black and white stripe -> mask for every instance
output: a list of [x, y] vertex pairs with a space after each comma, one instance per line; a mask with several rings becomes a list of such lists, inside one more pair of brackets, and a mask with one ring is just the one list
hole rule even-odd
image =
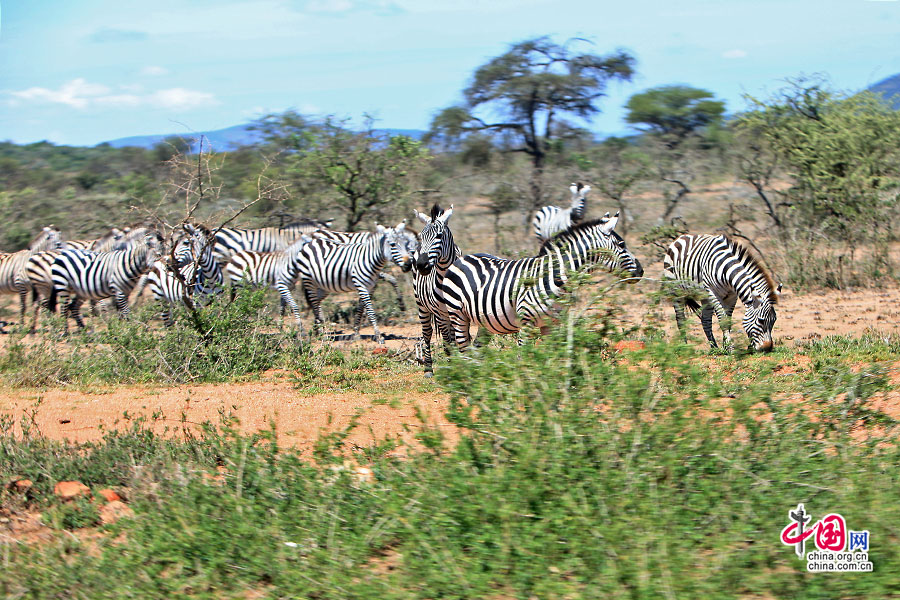
[[163, 305], [162, 317], [166, 326], [172, 326], [172, 309], [174, 305], [181, 304], [208, 297], [221, 291], [223, 283], [223, 273], [213, 254], [214, 238], [210, 230], [203, 226], [186, 223], [181, 226], [185, 234], [177, 243], [168, 259], [155, 261], [146, 275], [146, 280], [152, 296]]
[[316, 231], [330, 228], [330, 221], [321, 221], [309, 219], [304, 219], [295, 223], [278, 228], [270, 227], [254, 229], [220, 228], [215, 231], [216, 244], [213, 251], [216, 258], [223, 267], [234, 254], [241, 251], [263, 252], [265, 253], [285, 250], [289, 246], [301, 239], [302, 235], [310, 235]]
[[430, 376], [433, 372], [431, 348], [431, 340], [435, 327], [444, 341], [445, 349], [449, 351], [453, 343], [453, 337], [446, 307], [442, 298], [441, 285], [448, 269], [461, 254], [459, 248], [455, 243], [448, 222], [453, 213], [453, 204], [445, 211], [436, 204], [432, 208], [430, 216], [414, 211], [417, 217], [425, 226], [419, 235], [420, 247], [416, 256], [414, 275], [414, 290], [419, 320], [422, 329], [423, 349], [421, 360], [424, 364], [426, 376]]
[[225, 266], [224, 271], [232, 287], [232, 298], [234, 298], [237, 286], [246, 285], [265, 286], [276, 289], [280, 295], [282, 306], [288, 305], [302, 334], [302, 325], [299, 308], [291, 293], [299, 274], [302, 248], [314, 240], [303, 233], [299, 239], [282, 251], [268, 252], [240, 251], [234, 254]]
[[97, 300], [113, 297], [118, 312], [123, 316], [129, 314], [128, 296], [143, 273], [147, 271], [159, 253], [160, 242], [156, 236], [150, 236], [127, 249], [108, 252], [96, 252], [73, 249], [63, 251], [55, 258], [51, 268], [53, 286], [48, 303], [48, 309], [54, 310], [59, 297], [63, 302], [68, 301], [65, 307], [65, 315], [73, 317], [79, 327], [85, 327], [79, 309], [84, 300]]
[[754, 253], [741, 243], [724, 235], [682, 235], [668, 247], [664, 260], [664, 278], [672, 283], [672, 293], [675, 297], [674, 306], [679, 329], [684, 332], [685, 305], [699, 315], [706, 336], [712, 348], [717, 346], [712, 327], [712, 313], [716, 312], [723, 335], [724, 346], [730, 346], [730, 321], [738, 298], [746, 306], [742, 325], [755, 350], [768, 351], [773, 347], [772, 331], [776, 318], [775, 307], [781, 287], [775, 284], [771, 276]]
[[578, 223], [584, 218], [586, 211], [586, 196], [591, 188], [580, 183], [572, 183], [569, 189], [572, 197], [571, 206], [566, 209], [555, 206], [545, 206], [538, 211], [533, 220], [535, 235], [543, 242], [548, 240], [553, 236], [569, 228]]
[[392, 229], [377, 225], [375, 233], [358, 242], [339, 244], [331, 240], [316, 239], [302, 248], [300, 269], [301, 283], [307, 301], [313, 310], [316, 323], [322, 323], [321, 300], [329, 293], [335, 293], [357, 291], [360, 300], [353, 331], [358, 335], [363, 311], [365, 311], [374, 329], [376, 341], [383, 342], [371, 302], [371, 291], [375, 286], [379, 274], [389, 260], [395, 260], [395, 254], [392, 248], [397, 244], [397, 233]]
[[644, 272], [638, 260], [628, 250], [623, 239], [613, 231], [618, 219], [618, 214], [610, 219], [590, 221], [577, 225], [547, 241], [537, 257], [514, 260], [510, 260], [483, 254], [465, 255], [455, 261], [448, 270], [441, 285], [443, 298], [458, 347], [463, 350], [471, 343], [470, 326], [473, 321], [490, 333], [509, 334], [518, 332], [523, 326], [534, 325], [543, 328], [556, 300], [561, 294], [571, 271], [584, 271], [600, 264], [610, 271], [623, 271], [633, 278], [640, 278]]
[[[418, 249], [419, 244], [418, 237], [415, 233], [407, 229], [405, 221], [394, 228], [395, 234], [391, 257], [392, 261], [401, 266], [402, 272], [409, 272], [413, 264], [413, 258]], [[329, 230], [320, 230], [313, 233], [313, 237], [330, 240], [339, 243], [356, 243], [364, 241], [374, 233], [368, 232], [340, 232]], [[402, 312], [407, 311], [402, 291], [396, 278], [392, 275], [383, 271], [378, 273], [378, 278], [387, 281], [393, 288], [396, 295], [399, 308]]]
[[13, 293], [19, 295], [20, 303], [20, 318], [24, 321], [27, 297], [30, 286], [25, 269], [29, 257], [38, 252], [56, 249], [62, 246], [60, 230], [53, 226], [43, 227], [41, 232], [33, 239], [28, 248], [17, 252], [0, 254], [0, 294]]

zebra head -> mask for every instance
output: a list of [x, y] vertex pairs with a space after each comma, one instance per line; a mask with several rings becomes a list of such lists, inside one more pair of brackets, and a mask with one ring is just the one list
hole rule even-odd
[[752, 290], [750, 302], [746, 307], [743, 319], [743, 328], [755, 350], [768, 352], [773, 349], [772, 331], [777, 317], [774, 306], [781, 291], [780, 283], [775, 291], [763, 290], [761, 294], [756, 290]]
[[398, 265], [404, 273], [410, 271], [413, 265], [413, 258], [418, 250], [418, 238], [414, 232], [406, 229], [406, 221], [404, 220], [391, 230], [391, 252], [390, 256], [394, 263]]
[[34, 252], [53, 250], [61, 248], [63, 244], [60, 231], [57, 227], [52, 225], [43, 227], [41, 232], [33, 239], [28, 248]]
[[541, 250], [541, 254], [546, 251], [546, 246], [558, 239], [566, 237], [578, 237], [578, 232], [585, 231], [592, 239], [590, 244], [598, 249], [597, 262], [612, 272], [622, 272], [627, 273], [630, 283], [635, 283], [637, 278], [643, 277], [644, 270], [638, 259], [631, 253], [622, 237], [614, 231], [619, 219], [619, 212], [610, 218], [609, 213], [600, 219], [583, 223], [575, 226], [570, 230], [561, 234], [547, 242]]
[[441, 209], [439, 205], [435, 204], [432, 209], [430, 216], [414, 211], [415, 215], [425, 226], [419, 235], [419, 248], [416, 255], [415, 266], [417, 272], [423, 275], [428, 275], [438, 262], [445, 262], [452, 256], [454, 247], [452, 235], [447, 224], [453, 212], [453, 204], [446, 210]]

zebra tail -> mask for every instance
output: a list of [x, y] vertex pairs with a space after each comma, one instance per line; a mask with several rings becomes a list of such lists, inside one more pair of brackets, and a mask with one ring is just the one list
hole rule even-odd
[[686, 306], [693, 312], [696, 314], [700, 314], [701, 307], [700, 303], [695, 299], [689, 297], [685, 299]]

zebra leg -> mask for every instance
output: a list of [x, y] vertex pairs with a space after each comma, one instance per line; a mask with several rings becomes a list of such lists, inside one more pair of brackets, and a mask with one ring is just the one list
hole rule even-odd
[[715, 311], [713, 304], [710, 302], [705, 302], [702, 307], [700, 315], [701, 323], [705, 334], [712, 348], [717, 348], [718, 346], [713, 333], [712, 316]]
[[449, 315], [457, 347], [461, 353], [471, 344], [470, 326], [470, 322], [467, 316], [460, 311], [454, 310]]
[[[75, 320], [78, 327], [82, 329], [85, 327], [81, 313], [80, 308], [84, 300], [75, 295], [69, 302], [66, 308], [66, 312]], [[68, 321], [66, 318], [66, 333], [68, 333]]]
[[[378, 329], [376, 318], [372, 304], [369, 290], [363, 286], [359, 286], [358, 289], [361, 304], [360, 309], [360, 322], [361, 320], [361, 313], [364, 308], [374, 330], [374, 337], [377, 343], [383, 344], [384, 340], [382, 335]], [[357, 326], [356, 332], [358, 336], [359, 330]]]
[[27, 299], [28, 291], [29, 291], [28, 287], [20, 287], [18, 291], [19, 291], [20, 303], [20, 323], [23, 328], [25, 324], [25, 319]]
[[388, 282], [393, 288], [397, 297], [398, 306], [401, 312], [406, 312], [406, 307], [402, 292], [399, 286], [396, 278], [392, 275], [386, 273], [380, 272], [378, 277]]
[[304, 279], [302, 285], [303, 293], [308, 305], [312, 310], [314, 317], [314, 329], [318, 330], [324, 321], [321, 309], [321, 303], [324, 296], [319, 294], [319, 290], [312, 285], [308, 280]]
[[433, 361], [431, 351], [431, 340], [433, 333], [433, 320], [431, 314], [419, 307], [419, 318], [422, 330], [423, 350], [423, 355], [422, 359], [424, 364], [424, 371], [425, 377], [433, 377]]
[[676, 322], [680, 337], [685, 341], [687, 336], [685, 317], [685, 304], [679, 300], [673, 302], [673, 306], [675, 313]]
[[354, 321], [353, 325], [354, 329], [354, 340], [359, 340], [359, 331], [361, 327], [362, 318], [364, 310], [364, 307], [360, 299], [354, 312]]
[[720, 326], [723, 332], [723, 346], [728, 349], [732, 349], [732, 343], [730, 334], [732, 325], [732, 317], [737, 300], [737, 295], [730, 295], [723, 299], [721, 303], [716, 304], [716, 311]]
[[289, 285], [284, 282], [278, 281], [275, 286], [280, 295], [280, 297], [282, 308], [282, 316], [284, 315], [285, 307], [289, 307], [294, 317], [299, 330], [299, 333], [302, 338], [302, 323], [299, 308], [290, 291]]
[[128, 294], [118, 289], [114, 289], [115, 294], [114, 297], [114, 303], [121, 318], [126, 318], [129, 316], [130, 310], [128, 302]]

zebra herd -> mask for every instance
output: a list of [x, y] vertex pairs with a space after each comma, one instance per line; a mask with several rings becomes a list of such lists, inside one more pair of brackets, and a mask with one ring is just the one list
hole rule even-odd
[[[417, 234], [403, 222], [393, 227], [376, 226], [375, 231], [346, 233], [331, 230], [328, 223], [308, 219], [280, 228], [243, 229], [220, 227], [214, 230], [189, 221], [180, 225], [170, 245], [152, 227], [114, 228], [98, 240], [63, 241], [59, 229], [45, 226], [26, 251], [0, 254], [0, 293], [18, 293], [23, 325], [28, 291], [32, 291], [35, 311], [30, 330], [34, 332], [41, 305], [52, 312], [59, 303], [65, 316], [84, 328], [80, 307], [85, 302], [112, 298], [120, 315], [128, 315], [128, 295], [145, 287], [162, 307], [163, 322], [171, 327], [173, 305], [202, 303], [229, 285], [232, 299], [241, 285], [262, 285], [279, 291], [282, 313], [289, 307], [302, 335], [301, 313], [291, 291], [298, 283], [318, 325], [324, 321], [320, 302], [329, 293], [356, 292], [359, 299], [354, 328], [357, 336], [364, 314], [372, 325], [378, 342], [383, 343], [370, 295], [379, 278], [390, 281], [403, 301], [395, 279], [382, 271], [390, 262], [413, 274], [414, 293], [422, 333], [421, 358], [427, 375], [433, 372], [431, 339], [436, 328], [446, 348], [464, 350], [471, 344], [470, 327], [475, 322], [483, 332], [512, 335], [531, 325], [546, 330], [571, 273], [600, 267], [635, 283], [643, 276], [644, 268], [615, 230], [620, 214], [584, 221], [589, 185], [571, 184], [571, 208], [545, 207], [534, 218], [534, 229], [542, 245], [534, 257], [512, 260], [484, 254], [461, 254], [449, 225], [454, 209], [434, 205], [429, 214], [413, 212], [424, 228]], [[671, 244], [665, 256], [663, 277], [672, 287], [677, 324], [683, 333], [685, 306], [698, 314], [710, 344], [716, 347], [711, 314], [717, 315], [728, 346], [730, 317], [739, 298], [746, 306], [743, 327], [756, 350], [770, 351], [779, 289], [757, 255], [727, 235], [682, 235]]]

